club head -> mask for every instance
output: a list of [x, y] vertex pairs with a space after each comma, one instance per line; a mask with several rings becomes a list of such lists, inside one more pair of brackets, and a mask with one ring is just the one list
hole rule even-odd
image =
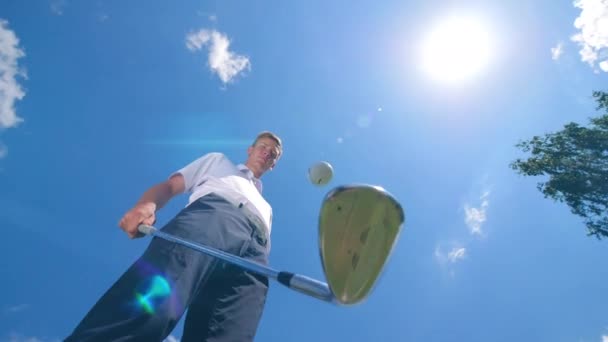
[[366, 298], [373, 288], [392, 251], [404, 221], [404, 212], [398, 201], [383, 188], [370, 185], [348, 185], [334, 188], [328, 193], [323, 201], [319, 221], [319, 237], [320, 253], [324, 271], [328, 284], [338, 303], [345, 304], [355, 304]]

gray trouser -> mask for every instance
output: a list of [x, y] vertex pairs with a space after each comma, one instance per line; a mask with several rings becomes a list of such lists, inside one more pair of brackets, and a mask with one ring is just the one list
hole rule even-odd
[[[154, 237], [145, 252], [99, 300], [65, 341], [144, 341], [148, 342], [161, 341], [169, 335], [187, 308], [187, 313], [181, 341], [253, 341], [262, 313], [268, 289], [268, 279], [179, 245]], [[218, 196], [210, 194], [194, 202], [182, 211], [161, 230], [201, 244], [208, 245], [259, 263], [267, 264], [269, 242], [257, 232], [255, 227], [238, 208]]]

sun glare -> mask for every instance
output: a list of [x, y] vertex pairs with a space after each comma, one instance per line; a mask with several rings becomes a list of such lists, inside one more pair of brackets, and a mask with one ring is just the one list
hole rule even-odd
[[460, 83], [477, 75], [486, 67], [490, 59], [491, 51], [491, 40], [488, 30], [480, 21], [475, 18], [463, 16], [457, 16], [442, 20], [423, 38], [421, 50], [421, 67], [434, 80], [450, 83]]

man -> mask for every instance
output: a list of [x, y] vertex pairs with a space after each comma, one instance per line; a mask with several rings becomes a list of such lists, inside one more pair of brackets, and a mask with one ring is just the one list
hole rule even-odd
[[[268, 288], [268, 279], [254, 274], [182, 246], [154, 237], [145, 252], [100, 299], [65, 341], [161, 341], [169, 335], [186, 309], [188, 309], [181, 341], [252, 341], [262, 314]], [[137, 228], [141, 223], [150, 225], [155, 222], [155, 212], [161, 208], [173, 197], [184, 192], [191, 193], [187, 207], [161, 229], [166, 232], [240, 256], [266, 265], [270, 246], [269, 238], [272, 219], [272, 209], [262, 196], [261, 176], [274, 167], [282, 152], [281, 138], [270, 132], [261, 132], [247, 151], [248, 157], [245, 164], [235, 165], [222, 153], [207, 154], [174, 173], [167, 180], [148, 189], [134, 207], [120, 219], [119, 226], [132, 238], [140, 237]]]

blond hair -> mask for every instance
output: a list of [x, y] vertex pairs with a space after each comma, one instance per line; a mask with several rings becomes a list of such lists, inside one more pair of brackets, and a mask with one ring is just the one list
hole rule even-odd
[[269, 131], [264, 131], [260, 133], [259, 133], [254, 141], [251, 146], [255, 146], [258, 141], [263, 138], [267, 138], [271, 139], [275, 142], [277, 147], [279, 151], [279, 156], [281, 155], [283, 151], [282, 146], [282, 142], [280, 138], [275, 134]]

